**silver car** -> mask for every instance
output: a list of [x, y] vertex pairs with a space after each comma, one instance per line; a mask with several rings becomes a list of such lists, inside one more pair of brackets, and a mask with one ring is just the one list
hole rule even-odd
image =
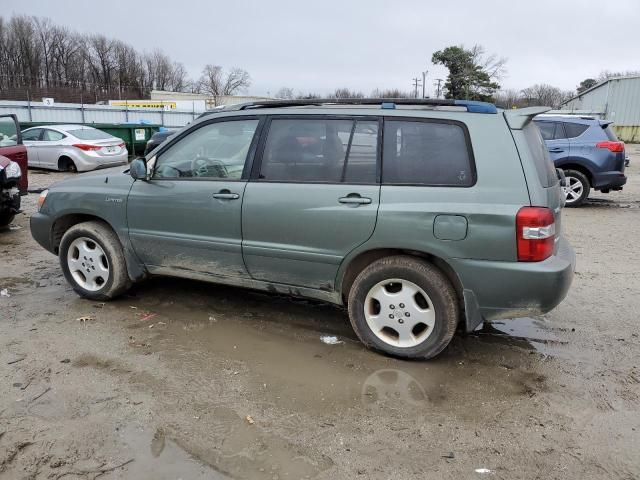
[[123, 164], [127, 163], [128, 153], [124, 140], [92, 127], [77, 125], [54, 125], [28, 128], [22, 132], [23, 143], [28, 149], [28, 166], [65, 171], [86, 171]]

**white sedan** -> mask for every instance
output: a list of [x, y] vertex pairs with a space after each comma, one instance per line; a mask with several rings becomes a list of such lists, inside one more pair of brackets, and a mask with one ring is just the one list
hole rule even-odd
[[124, 140], [92, 127], [77, 125], [52, 125], [50, 126], [34, 127], [26, 129], [22, 133], [23, 142], [28, 151], [28, 166], [65, 171], [84, 171], [126, 164], [128, 159], [128, 153]]

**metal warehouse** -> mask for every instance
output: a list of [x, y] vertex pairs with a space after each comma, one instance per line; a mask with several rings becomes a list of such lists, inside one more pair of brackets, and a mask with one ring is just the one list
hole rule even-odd
[[613, 126], [619, 138], [627, 142], [640, 142], [640, 76], [632, 76], [611, 78], [599, 83], [577, 96], [570, 99], [562, 105], [562, 110], [570, 110], [574, 113], [591, 114], [614, 122]]

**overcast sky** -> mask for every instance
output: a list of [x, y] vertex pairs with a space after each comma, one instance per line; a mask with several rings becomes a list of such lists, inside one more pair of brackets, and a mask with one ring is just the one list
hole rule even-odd
[[285, 85], [297, 91], [327, 93], [338, 87], [347, 87], [368, 93], [376, 87], [411, 90], [412, 78], [427, 70], [427, 91], [432, 92], [435, 78], [446, 78], [446, 70], [431, 64], [431, 53], [450, 45], [483, 45], [488, 52], [507, 58], [507, 73], [502, 80], [503, 88], [521, 89], [535, 83], [547, 83], [572, 91], [582, 79], [597, 75], [603, 70], [623, 71], [640, 69], [640, 0], [530, 0], [526, 1], [468, 0], [430, 2], [426, 0], [229, 0], [225, 1], [171, 0], [138, 1], [126, 0], [0, 0], [0, 15], [25, 14], [49, 17], [55, 22], [81, 32], [96, 32], [126, 41], [141, 51], [159, 48], [184, 65], [192, 77], [197, 77], [206, 63], [245, 68], [254, 80], [248, 92], [257, 95], [272, 94]]

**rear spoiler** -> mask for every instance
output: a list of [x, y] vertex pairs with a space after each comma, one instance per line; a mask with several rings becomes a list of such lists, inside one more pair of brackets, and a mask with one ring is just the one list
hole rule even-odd
[[550, 107], [539, 106], [541, 107], [529, 107], [520, 109], [506, 110], [503, 113], [508, 125], [513, 130], [521, 130], [532, 121], [534, 117], [543, 113], [550, 111]]
[[600, 123], [601, 128], [605, 129], [605, 128], [614, 123], [613, 121], [601, 120], [599, 120], [599, 125]]

